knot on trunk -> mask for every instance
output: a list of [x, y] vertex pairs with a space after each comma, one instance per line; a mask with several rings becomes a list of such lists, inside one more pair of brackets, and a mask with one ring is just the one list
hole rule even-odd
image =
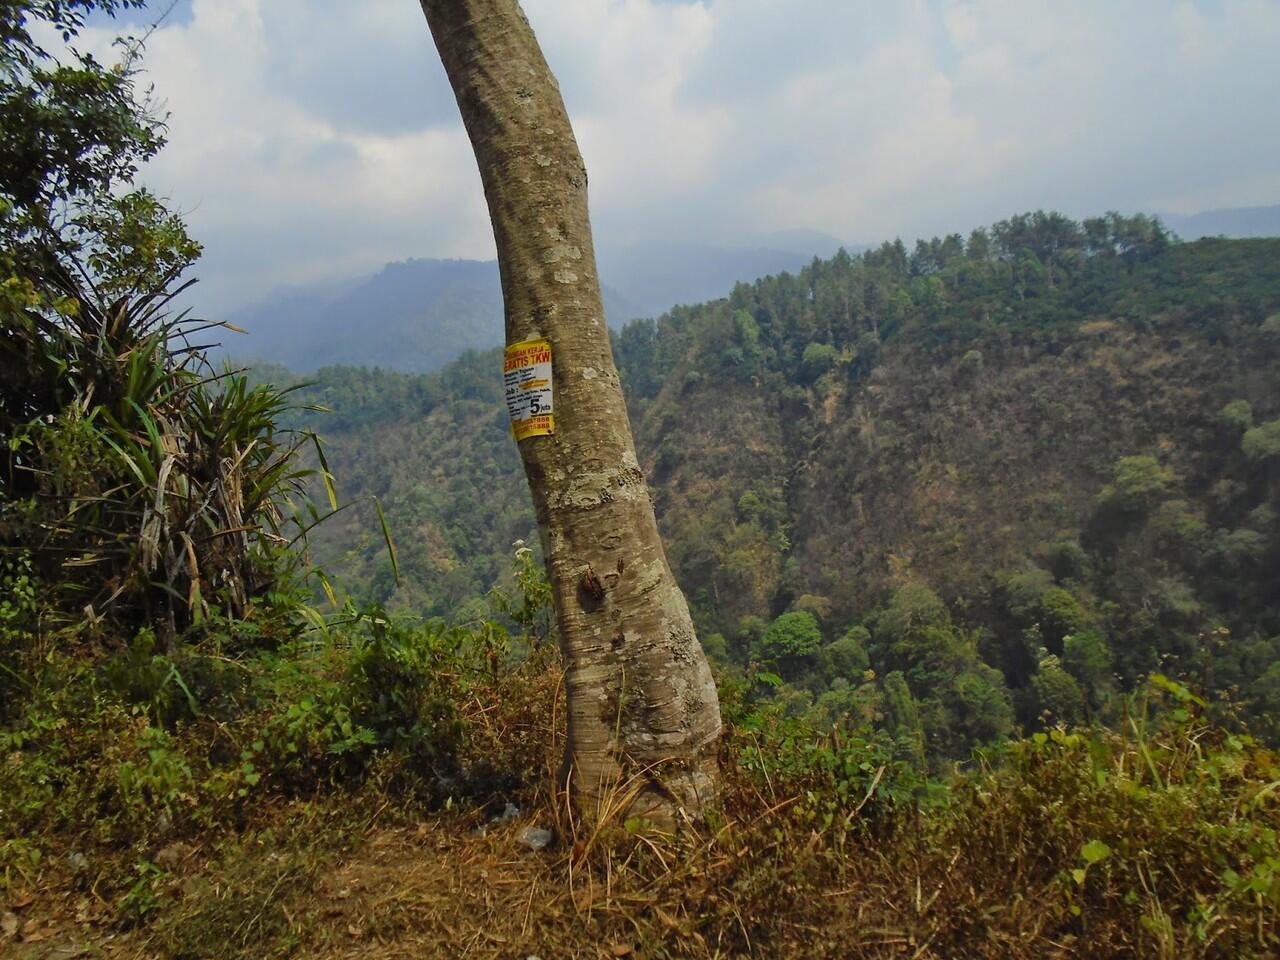
[[579, 579], [579, 594], [583, 608], [590, 612], [599, 609], [605, 598], [606, 588], [590, 565]]

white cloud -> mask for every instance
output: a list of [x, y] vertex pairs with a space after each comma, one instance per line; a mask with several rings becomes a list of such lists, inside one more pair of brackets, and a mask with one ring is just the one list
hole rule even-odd
[[617, 236], [635, 232], [629, 222], [642, 221], [656, 209], [669, 211], [700, 200], [713, 186], [732, 119], [723, 108], [690, 103], [681, 96], [689, 68], [705, 54], [713, 24], [712, 12], [700, 5], [663, 5], [643, 0], [536, 0], [525, 5], [558, 77], [590, 175], [592, 201], [599, 220], [606, 221]]
[[[606, 242], [679, 238], [727, 241], [794, 227], [817, 228], [855, 242], [966, 228], [1022, 209], [1052, 206], [1080, 216], [1109, 208], [1183, 211], [1208, 205], [1280, 203], [1280, 5], [1270, 0], [1137, 0], [1119, 5], [1112, 0], [915, 0], [897, 5], [859, 0], [527, 0], [526, 8], [560, 79], [590, 171], [597, 238]], [[160, 28], [147, 47], [149, 76], [173, 112], [170, 145], [146, 177], [184, 209], [207, 251], [205, 294], [215, 308], [245, 302], [274, 286], [362, 272], [407, 256], [490, 256], [492, 249], [478, 176], [420, 11], [410, 0], [194, 0], [191, 16]]]

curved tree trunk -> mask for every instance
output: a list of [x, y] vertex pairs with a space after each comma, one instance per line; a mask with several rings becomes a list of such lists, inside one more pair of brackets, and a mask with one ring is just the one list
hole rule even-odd
[[680, 807], [695, 813], [716, 793], [716, 743], [721, 727], [716, 690], [684, 598], [671, 573], [660, 541], [648, 488], [638, 464], [603, 311], [588, 214], [586, 171], [557, 85], [517, 0], [420, 0], [453, 89], [478, 162], [496, 240], [505, 305], [507, 344], [546, 339], [551, 345], [555, 433], [518, 440], [548, 564], [566, 670], [569, 740], [564, 773], [582, 810], [589, 812], [615, 786], [639, 786], [632, 811], [669, 822]]

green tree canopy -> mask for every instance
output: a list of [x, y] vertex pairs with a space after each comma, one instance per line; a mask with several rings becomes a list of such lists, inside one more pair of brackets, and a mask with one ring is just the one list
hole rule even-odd
[[1219, 412], [1219, 420], [1230, 428], [1242, 431], [1246, 430], [1253, 425], [1252, 406], [1247, 400], [1238, 399], [1225, 404]]
[[812, 656], [818, 651], [822, 643], [822, 634], [817, 620], [812, 613], [805, 611], [791, 611], [778, 616], [765, 630], [758, 646], [758, 654], [762, 659], [785, 661]]
[[870, 633], [864, 626], [856, 625], [847, 630], [843, 636], [822, 648], [820, 655], [823, 674], [829, 680], [840, 678], [852, 682], [856, 681], [870, 668], [870, 659], [866, 648], [870, 641]]
[[1242, 450], [1250, 460], [1260, 462], [1280, 456], [1280, 419], [1266, 422], [1246, 431], [1242, 439]]
[[1113, 469], [1112, 479], [1099, 494], [1099, 504], [1112, 506], [1126, 512], [1142, 512], [1151, 507], [1168, 492], [1176, 479], [1172, 470], [1163, 466], [1153, 456], [1127, 456], [1117, 461]]

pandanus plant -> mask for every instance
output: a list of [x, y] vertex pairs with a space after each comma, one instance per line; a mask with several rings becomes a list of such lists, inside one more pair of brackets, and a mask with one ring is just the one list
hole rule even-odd
[[[171, 305], [189, 286], [163, 283], [153, 292], [119, 298], [102, 307], [81, 287], [63, 299], [61, 310], [7, 308], [0, 317], [0, 434], [5, 448], [0, 470], [0, 547], [29, 551], [45, 582], [62, 585], [62, 607], [90, 617], [159, 623], [170, 636], [208, 615], [211, 602], [231, 616], [243, 616], [252, 598], [270, 588], [281, 570], [279, 548], [288, 542], [289, 522], [310, 506], [307, 481], [319, 472], [333, 508], [337, 506], [323, 453], [313, 433], [283, 430], [277, 425], [290, 403], [289, 390], [250, 382], [244, 372], [215, 373], [195, 335], [226, 324], [191, 322], [186, 312], [172, 312]], [[319, 468], [308, 467], [297, 454], [305, 444], [315, 445]]]

